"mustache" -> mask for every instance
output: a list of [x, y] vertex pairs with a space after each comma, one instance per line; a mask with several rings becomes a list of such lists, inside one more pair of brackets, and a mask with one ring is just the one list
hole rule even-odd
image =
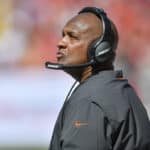
[[56, 54], [57, 55], [67, 56], [69, 51], [67, 50], [69, 49], [59, 49]]

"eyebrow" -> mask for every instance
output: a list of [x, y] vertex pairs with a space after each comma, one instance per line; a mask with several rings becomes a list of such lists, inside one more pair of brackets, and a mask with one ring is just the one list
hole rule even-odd
[[[77, 32], [71, 31], [66, 31], [67, 34], [72, 35], [77, 35]], [[62, 34], [64, 37], [65, 32], [63, 29]]]

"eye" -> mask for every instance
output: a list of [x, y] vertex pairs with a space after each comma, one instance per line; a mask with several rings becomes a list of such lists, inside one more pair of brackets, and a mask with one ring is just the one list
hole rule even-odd
[[69, 35], [68, 36], [73, 39], [77, 39], [78, 41], [79, 37], [78, 36], [71, 32], [67, 34]]
[[62, 37], [66, 36], [65, 35], [64, 31], [63, 33], [62, 31]]

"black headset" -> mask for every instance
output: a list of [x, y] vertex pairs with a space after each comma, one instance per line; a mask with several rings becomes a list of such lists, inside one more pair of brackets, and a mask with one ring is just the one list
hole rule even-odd
[[94, 14], [101, 20], [102, 24], [103, 31], [101, 36], [95, 40], [95, 41], [91, 43], [88, 49], [87, 53], [89, 61], [88, 62], [84, 64], [72, 65], [65, 65], [56, 63], [48, 62], [45, 63], [46, 68], [53, 69], [63, 69], [61, 70], [68, 69], [74, 69], [83, 68], [91, 65], [92, 66], [96, 65], [97, 64], [103, 63], [108, 61], [115, 52], [114, 53], [115, 46], [110, 37], [110, 33], [112, 32], [111, 25], [111, 23], [103, 9], [94, 7], [86, 7], [84, 8], [78, 12], [78, 14], [85, 13], [89, 12]]
[[87, 53], [89, 60], [93, 59], [96, 63], [102, 63], [108, 60], [111, 55], [113, 51], [113, 44], [110, 40], [110, 34], [112, 31], [111, 27], [111, 23], [103, 9], [94, 7], [87, 7], [83, 8], [81, 11], [80, 10], [78, 14], [85, 13], [89, 12], [94, 14], [100, 19], [102, 23], [102, 27], [103, 31], [102, 30], [102, 35], [93, 42], [90, 45], [88, 49]]

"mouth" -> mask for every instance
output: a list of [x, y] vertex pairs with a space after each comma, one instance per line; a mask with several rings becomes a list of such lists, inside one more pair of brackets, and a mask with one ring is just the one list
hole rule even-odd
[[64, 58], [65, 54], [64, 53], [59, 51], [58, 53], [57, 51], [56, 57], [59, 62], [60, 60], [60, 59]]

